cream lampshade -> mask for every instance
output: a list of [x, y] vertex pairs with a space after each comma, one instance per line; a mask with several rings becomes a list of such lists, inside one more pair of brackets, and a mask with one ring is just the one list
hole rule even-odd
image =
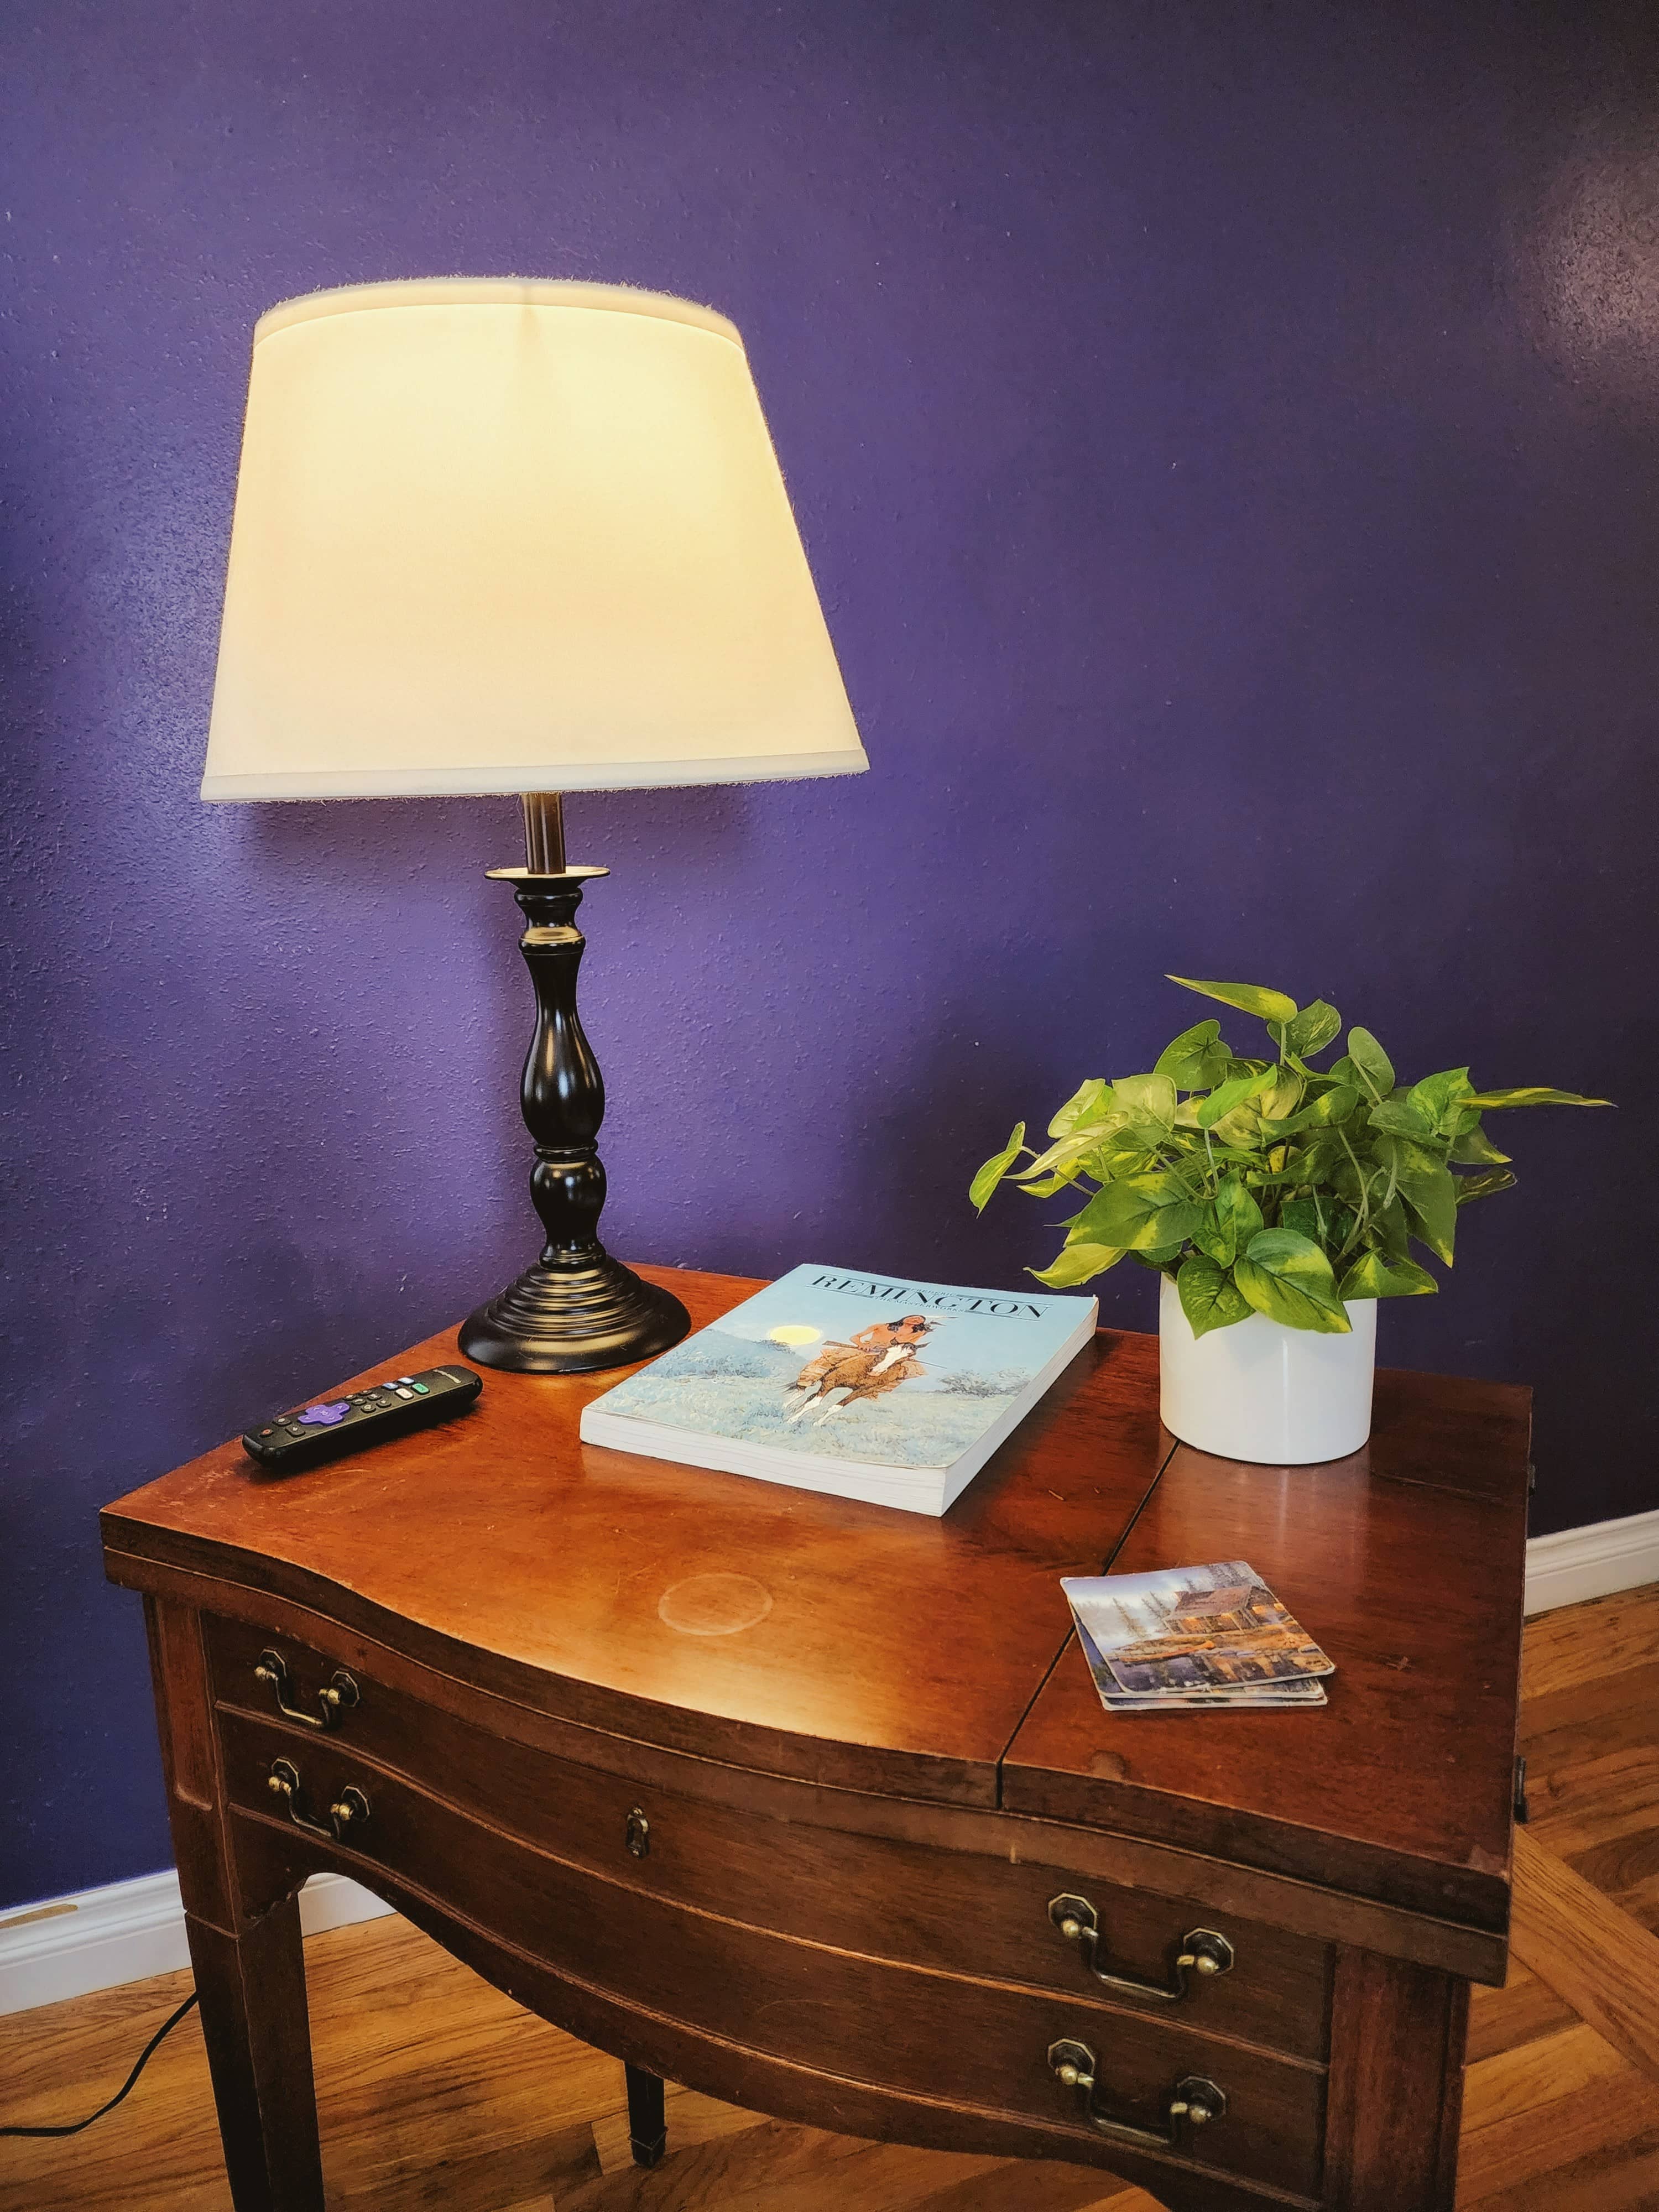
[[738, 330], [713, 311], [658, 295], [586, 283], [489, 279], [391, 283], [322, 293], [276, 307], [257, 325], [203, 798], [221, 800], [556, 791], [820, 776], [867, 768]]
[[605, 1092], [574, 1006], [582, 887], [605, 870], [565, 866], [562, 792], [856, 774], [867, 768], [738, 331], [719, 313], [680, 300], [618, 287], [555, 281], [429, 278], [324, 292], [276, 307], [257, 324], [203, 795], [210, 801], [523, 793], [527, 866], [503, 871], [529, 925], [520, 942], [537, 991], [538, 1022], [520, 1094], [537, 1152], [531, 1188], [547, 1237], [538, 1262], [464, 1325], [461, 1349], [483, 1364], [550, 1372], [606, 1367], [665, 1348], [690, 1325], [678, 1302], [609, 1258], [596, 1234], [605, 1182], [596, 1146]]

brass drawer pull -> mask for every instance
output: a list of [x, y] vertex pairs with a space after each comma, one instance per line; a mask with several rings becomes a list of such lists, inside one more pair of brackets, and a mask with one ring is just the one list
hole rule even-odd
[[321, 1712], [314, 1715], [289, 1703], [285, 1694], [289, 1674], [283, 1656], [272, 1648], [261, 1652], [253, 1671], [256, 1680], [271, 1686], [278, 1711], [287, 1718], [314, 1730], [328, 1730], [360, 1702], [360, 1693], [354, 1678], [343, 1669], [336, 1670], [328, 1685], [317, 1691]]
[[1229, 1972], [1235, 1962], [1234, 1949], [1226, 1937], [1212, 1930], [1200, 1929], [1188, 1931], [1182, 1940], [1182, 1950], [1173, 1963], [1170, 1984], [1163, 1985], [1108, 1972], [1098, 1964], [1099, 1938], [1098, 1914], [1091, 1901], [1079, 1896], [1063, 1894], [1052, 1899], [1048, 1908], [1050, 1918], [1065, 1939], [1079, 1945], [1087, 1971], [1104, 1986], [1133, 1996], [1164, 2002], [1178, 2002], [1189, 1994], [1187, 1975], [1192, 1971], [1205, 1978]]
[[272, 1763], [266, 1784], [271, 1792], [285, 1800], [290, 1822], [309, 1833], [335, 1842], [349, 1841], [348, 1830], [362, 1829], [370, 1820], [370, 1806], [365, 1795], [355, 1786], [348, 1786], [327, 1809], [327, 1823], [313, 1819], [304, 1809], [303, 1788], [298, 1769], [287, 1759], [280, 1759]]
[[1148, 2129], [1097, 2110], [1096, 2058], [1085, 2044], [1067, 2039], [1051, 2045], [1048, 2055], [1049, 2065], [1061, 2083], [1081, 2094], [1085, 2116], [1092, 2127], [1103, 2135], [1138, 2145], [1161, 2149], [1183, 2148], [1190, 2131], [1225, 2116], [1228, 2099], [1218, 2085], [1205, 2076], [1188, 2075], [1174, 2083], [1164, 2109], [1169, 2124], [1166, 2130]]

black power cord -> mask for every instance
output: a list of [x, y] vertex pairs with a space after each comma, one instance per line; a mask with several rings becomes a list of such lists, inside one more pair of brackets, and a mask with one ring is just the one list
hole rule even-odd
[[74, 2124], [57, 2125], [0, 2125], [0, 2137], [65, 2137], [78, 2134], [121, 2103], [132, 2089], [155, 2050], [198, 2001], [193, 1991], [161, 2026], [142, 2052], [123, 2087], [110, 2100], [87, 2118]]

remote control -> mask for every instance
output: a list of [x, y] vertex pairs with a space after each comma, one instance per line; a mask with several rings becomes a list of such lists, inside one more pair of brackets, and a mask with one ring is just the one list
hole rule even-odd
[[319, 1401], [277, 1417], [241, 1436], [241, 1444], [251, 1458], [270, 1473], [297, 1473], [451, 1417], [470, 1406], [482, 1391], [482, 1376], [465, 1366], [455, 1365], [399, 1377], [356, 1394]]

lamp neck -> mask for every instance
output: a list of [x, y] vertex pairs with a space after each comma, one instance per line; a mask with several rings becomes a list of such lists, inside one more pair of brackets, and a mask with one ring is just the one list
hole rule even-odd
[[562, 874], [566, 866], [562, 795], [555, 793], [528, 793], [522, 795], [526, 869], [532, 873], [544, 875]]

